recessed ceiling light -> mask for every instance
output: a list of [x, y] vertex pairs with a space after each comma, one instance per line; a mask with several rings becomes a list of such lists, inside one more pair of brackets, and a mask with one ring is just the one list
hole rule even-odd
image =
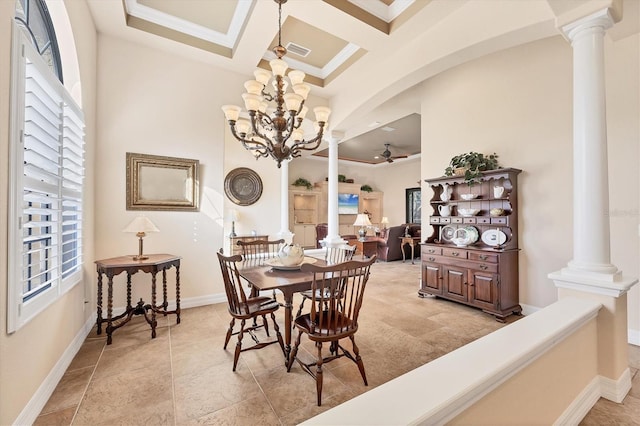
[[389, 132], [395, 131], [397, 129], [387, 126], [386, 126], [381, 129], [381, 130]]
[[374, 155], [374, 159], [379, 159], [380, 158], [377, 154], [375, 157]]

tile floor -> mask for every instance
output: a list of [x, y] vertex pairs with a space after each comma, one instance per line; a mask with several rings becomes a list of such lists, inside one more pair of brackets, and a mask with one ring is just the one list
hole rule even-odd
[[[176, 325], [174, 316], [158, 317], [157, 339], [151, 340], [148, 326], [140, 316], [113, 334], [113, 345], [106, 346], [106, 337], [91, 332], [38, 418], [35, 425], [181, 425], [194, 424], [239, 425], [283, 425], [296, 424], [343, 402], [503, 326], [481, 311], [439, 299], [417, 297], [417, 289], [420, 265], [398, 262], [373, 264], [356, 338], [365, 365], [369, 386], [364, 386], [356, 365], [344, 357], [324, 365], [323, 407], [317, 407], [314, 381], [295, 363], [290, 373], [286, 373], [279, 345], [242, 353], [235, 374], [232, 370], [234, 335], [226, 352], [222, 347], [229, 317], [224, 304], [182, 310], [182, 324]], [[630, 362], [632, 366], [633, 389], [621, 405], [601, 399], [583, 421], [584, 425], [623, 425], [640, 423], [640, 348], [630, 345]], [[304, 339], [299, 354], [310, 358], [315, 348]], [[279, 325], [283, 324], [283, 309], [278, 312]]]

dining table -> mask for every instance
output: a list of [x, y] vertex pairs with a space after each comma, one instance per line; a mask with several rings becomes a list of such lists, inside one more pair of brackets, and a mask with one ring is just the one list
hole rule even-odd
[[[253, 294], [256, 295], [259, 291], [278, 290], [282, 292], [284, 301], [283, 307], [284, 307], [285, 328], [284, 332], [285, 354], [285, 364], [288, 362], [291, 351], [291, 346], [293, 315], [293, 297], [295, 293], [311, 289], [313, 278], [313, 272], [302, 272], [299, 267], [295, 268], [280, 268], [265, 264], [268, 259], [246, 259], [237, 264], [239, 275], [251, 284]], [[305, 257], [304, 263], [312, 263], [323, 266], [326, 265], [326, 261], [320, 259]]]

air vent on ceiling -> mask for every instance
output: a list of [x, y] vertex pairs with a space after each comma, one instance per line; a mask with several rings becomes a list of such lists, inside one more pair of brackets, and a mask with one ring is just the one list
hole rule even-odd
[[292, 42], [289, 42], [285, 47], [289, 53], [293, 53], [302, 57], [304, 57], [308, 56], [311, 51], [310, 49], [304, 47]]
[[382, 127], [381, 130], [388, 132], [391, 132], [396, 130], [395, 128], [388, 126], [384, 126], [386, 127]]

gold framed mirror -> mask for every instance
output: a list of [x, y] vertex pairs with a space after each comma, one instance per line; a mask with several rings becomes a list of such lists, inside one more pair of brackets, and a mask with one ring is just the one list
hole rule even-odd
[[197, 211], [199, 207], [199, 183], [198, 174], [199, 160], [151, 155], [126, 152], [126, 206], [127, 210], [156, 210], [179, 211]]

